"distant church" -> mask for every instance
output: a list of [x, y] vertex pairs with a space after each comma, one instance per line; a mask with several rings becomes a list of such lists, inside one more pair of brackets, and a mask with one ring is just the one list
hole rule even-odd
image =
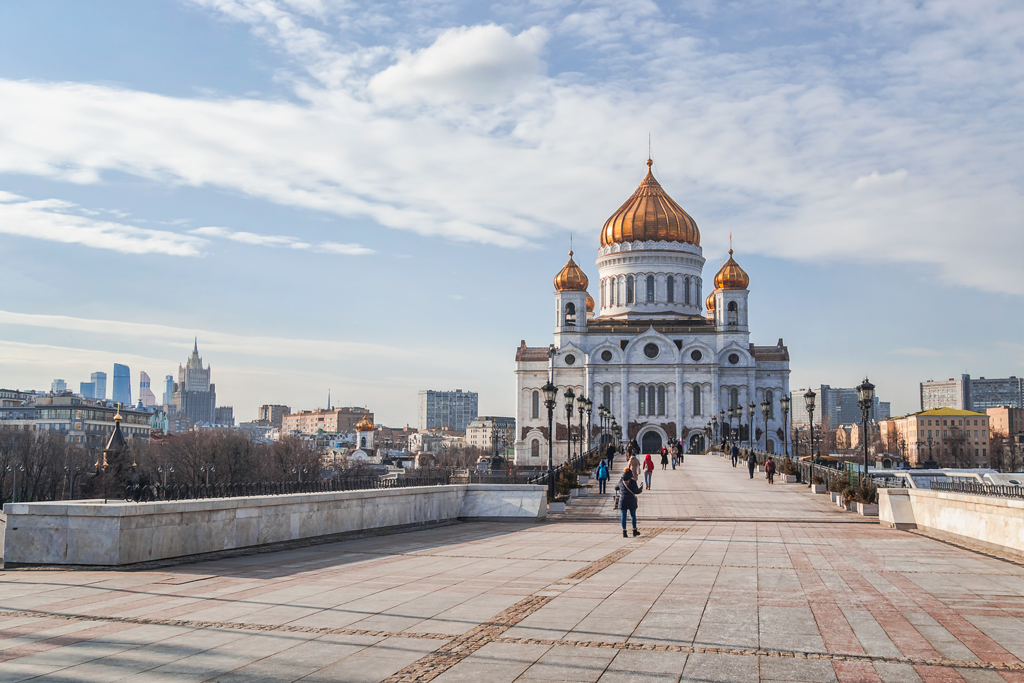
[[179, 365], [178, 382], [174, 383], [171, 399], [172, 408], [175, 414], [186, 416], [193, 425], [200, 423], [215, 423], [216, 397], [215, 384], [211, 383], [211, 366], [204, 367], [200, 356], [196, 339], [193, 352], [183, 367]]
[[[568, 430], [562, 396], [567, 388], [593, 401], [593, 423], [596, 433], [598, 406], [605, 405], [617, 419], [624, 439], [636, 439], [644, 453], [654, 453], [670, 440], [681, 439], [688, 452], [703, 450], [712, 418], [733, 406], [744, 407], [743, 425], [749, 423], [749, 404], [756, 404], [754, 440], [765, 445], [761, 401], [768, 400], [767, 448], [779, 453], [785, 435], [779, 400], [789, 392], [789, 354], [781, 339], [774, 346], [755, 346], [749, 342], [748, 315], [749, 278], [732, 255], [714, 277], [714, 289], [704, 300], [702, 270], [704, 263], [697, 224], [662, 188], [651, 172], [648, 158], [648, 172], [633, 195], [606, 221], [600, 235], [596, 312], [587, 277], [573, 260], [573, 251], [553, 282], [556, 318], [553, 345], [529, 348], [524, 341], [516, 352], [517, 412], [516, 465], [541, 465], [547, 462], [549, 432], [542, 388], [549, 380], [558, 387], [554, 441], [555, 462], [565, 460]], [[578, 426], [578, 413], [574, 409], [573, 429]]]

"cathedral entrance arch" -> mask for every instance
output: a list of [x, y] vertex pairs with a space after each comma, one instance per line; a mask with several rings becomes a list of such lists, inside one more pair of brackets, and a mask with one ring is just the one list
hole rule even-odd
[[703, 433], [693, 433], [689, 440], [689, 444], [688, 453], [703, 453], [706, 447], [705, 444], [705, 437]]
[[661, 435], [657, 431], [651, 430], [642, 435], [640, 442], [641, 450], [642, 454], [649, 454], [660, 453], [664, 441]]

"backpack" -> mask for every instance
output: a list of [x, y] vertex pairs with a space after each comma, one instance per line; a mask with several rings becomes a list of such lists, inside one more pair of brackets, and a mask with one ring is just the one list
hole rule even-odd
[[608, 479], [608, 470], [606, 465], [603, 462], [598, 468], [597, 479], [602, 480]]

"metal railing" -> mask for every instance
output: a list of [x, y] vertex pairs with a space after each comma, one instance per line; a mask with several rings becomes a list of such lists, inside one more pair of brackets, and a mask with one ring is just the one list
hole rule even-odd
[[549, 479], [549, 471], [545, 469], [527, 479], [527, 483], [545, 485], [549, 491], [549, 497], [554, 497], [555, 489], [563, 471], [567, 468], [577, 472], [586, 466], [587, 462], [600, 451], [600, 447], [594, 447], [589, 450], [575, 455], [567, 461], [554, 467], [551, 473], [553, 479]]
[[439, 470], [426, 475], [393, 477], [373, 475], [329, 478], [302, 482], [294, 481], [241, 483], [185, 484], [173, 484], [165, 487], [158, 484], [146, 485], [132, 484], [125, 487], [124, 499], [135, 502], [162, 501], [273, 495], [283, 495], [303, 493], [317, 493], [354, 490], [389, 489], [422, 486], [446, 485], [452, 483], [452, 473], [448, 470]]
[[994, 485], [978, 483], [960, 482], [942, 482], [936, 481], [931, 484], [931, 490], [952, 492], [1010, 498], [1024, 498], [1024, 487], [1011, 485]]

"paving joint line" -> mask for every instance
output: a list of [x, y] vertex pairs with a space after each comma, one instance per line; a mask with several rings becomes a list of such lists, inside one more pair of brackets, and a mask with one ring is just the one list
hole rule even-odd
[[663, 531], [656, 528], [639, 537], [635, 537], [627, 544], [565, 577], [549, 584], [546, 588], [506, 609], [488, 621], [453, 639], [436, 650], [385, 679], [382, 683], [425, 683], [432, 680], [457, 664], [464, 660], [489, 643], [494, 642], [505, 632], [552, 601], [556, 596], [539, 594], [553, 589], [566, 580], [582, 580], [591, 577], [639, 548]]

